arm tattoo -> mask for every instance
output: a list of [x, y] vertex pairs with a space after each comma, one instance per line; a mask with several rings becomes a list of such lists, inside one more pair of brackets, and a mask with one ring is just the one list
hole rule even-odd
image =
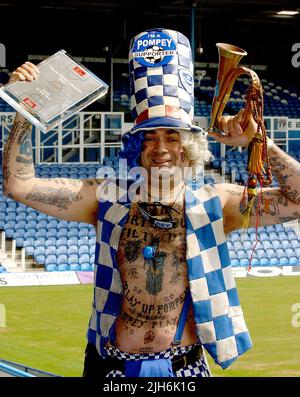
[[60, 210], [67, 210], [69, 205], [70, 205], [74, 202], [82, 200], [83, 197], [80, 193], [74, 192], [69, 189], [65, 188], [51, 188], [43, 186], [40, 186], [36, 184], [31, 191], [27, 194], [25, 198], [29, 200], [41, 203], [56, 206]]
[[[31, 124], [27, 120], [23, 122], [18, 121], [14, 123], [11, 133], [7, 141], [4, 149], [3, 158], [3, 181], [4, 185], [7, 183], [12, 173], [10, 169], [14, 167], [10, 164], [12, 155], [12, 151], [15, 144], [20, 145], [20, 156], [18, 155], [16, 159], [17, 163], [28, 164], [33, 175], [34, 175], [34, 169], [32, 161], [32, 154], [31, 135], [30, 133], [31, 129]], [[31, 157], [30, 160], [24, 158], [24, 155]]]
[[270, 150], [270, 162], [272, 167], [272, 171], [277, 178], [283, 195], [296, 204], [300, 204], [300, 164], [295, 160], [285, 153], [278, 147], [272, 147]]

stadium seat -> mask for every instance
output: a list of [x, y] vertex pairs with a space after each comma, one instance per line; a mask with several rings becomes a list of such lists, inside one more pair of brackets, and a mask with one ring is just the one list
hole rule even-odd
[[241, 262], [241, 259], [248, 259], [248, 255], [246, 251], [242, 249], [239, 249], [237, 252], [237, 257]]
[[37, 263], [41, 265], [44, 264], [45, 264], [45, 255], [39, 254], [38, 255], [34, 254], [34, 259]]
[[66, 271], [70, 270], [68, 265], [65, 263], [63, 264], [57, 264], [58, 271]]
[[81, 270], [79, 264], [77, 263], [70, 263], [69, 268], [69, 270], [77, 271]]
[[48, 272], [56, 271], [58, 270], [56, 264], [52, 264], [52, 263], [50, 264], [46, 264], [46, 268]]
[[294, 266], [296, 266], [300, 264], [300, 263], [299, 259], [295, 256], [292, 256], [288, 258], [289, 262], [289, 265]]
[[232, 259], [231, 264], [232, 267], [239, 267], [240, 265], [240, 263], [238, 259]]
[[36, 229], [35, 238], [39, 239], [40, 238], [46, 238], [47, 234], [47, 229], [45, 228], [38, 228]]
[[64, 243], [64, 245], [60, 244], [62, 245], [57, 245], [56, 243], [56, 254], [59, 255], [67, 255], [67, 247]]
[[78, 246], [76, 245], [70, 245], [67, 249], [68, 256], [69, 255], [76, 254], [77, 256], [78, 252]]
[[50, 255], [46, 255], [45, 259], [45, 263], [47, 267], [50, 264], [54, 264], [56, 265], [57, 258], [56, 255], [52, 254]]
[[244, 258], [240, 259], [240, 266], [249, 266], [249, 259], [247, 258]]
[[281, 248], [281, 242], [278, 240], [272, 240], [272, 245], [274, 250], [277, 250]]
[[[251, 266], [251, 267], [254, 266], [252, 267], [256, 266], [260, 266], [260, 262], [258, 258], [256, 257], [252, 257]], [[250, 261], [249, 262], [250, 264]]]
[[88, 271], [92, 270], [92, 266], [88, 263], [83, 263], [80, 265], [80, 269], [83, 271]]
[[270, 264], [270, 259], [266, 257], [262, 257], [261, 259], [260, 257], [260, 265], [263, 266], [269, 266]]
[[278, 266], [280, 265], [280, 261], [278, 257], [271, 257], [270, 260], [270, 266]]
[[291, 246], [293, 249], [300, 248], [300, 242], [297, 238], [297, 240], [295, 239], [290, 241]]
[[66, 237], [68, 236], [68, 232], [67, 228], [64, 228], [62, 227], [58, 229], [57, 236], [58, 239], [62, 237]]
[[49, 229], [48, 227], [46, 234], [46, 238], [56, 237], [57, 235], [57, 229], [52, 227], [50, 227]]
[[290, 265], [289, 264], [289, 260], [288, 258], [284, 256], [285, 257], [280, 257], [279, 259], [281, 267], [282, 266]]
[[45, 242], [45, 247], [51, 246], [55, 246], [56, 244], [56, 239], [53, 237], [49, 238], [47, 238]]
[[86, 245], [80, 245], [79, 248], [78, 252], [80, 254], [78, 255], [89, 254], [89, 246], [85, 244]]
[[57, 257], [57, 262], [56, 260], [57, 265], [67, 264], [68, 262], [68, 258], [66, 254], [58, 254]]
[[68, 238], [77, 237], [78, 235], [78, 228], [73, 227], [69, 229], [68, 230]]
[[283, 239], [282, 241], [281, 239], [281, 245], [283, 249], [287, 249], [291, 247], [289, 246], [291, 246], [289, 241], [287, 239]]

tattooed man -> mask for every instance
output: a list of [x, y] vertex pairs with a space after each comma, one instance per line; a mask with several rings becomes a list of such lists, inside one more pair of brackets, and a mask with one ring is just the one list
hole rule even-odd
[[[137, 35], [130, 46], [130, 73], [132, 92], [132, 112], [135, 123], [133, 129], [123, 135], [123, 156], [131, 167], [138, 166], [144, 171], [142, 179], [132, 198], [110, 200], [98, 186], [104, 182], [95, 179], [75, 180], [62, 178], [44, 179], [35, 176], [32, 154], [30, 124], [18, 113], [5, 148], [3, 162], [3, 180], [5, 195], [47, 214], [70, 221], [86, 222], [95, 226], [97, 235], [95, 262], [95, 280], [94, 299], [88, 333], [84, 377], [113, 376], [178, 376], [211, 376], [204, 352], [205, 349], [222, 368], [226, 368], [241, 354], [251, 347], [251, 341], [243, 316], [231, 271], [225, 235], [242, 227], [243, 219], [240, 205], [244, 188], [239, 185], [224, 183], [213, 186], [199, 183], [202, 163], [210, 157], [205, 132], [192, 124], [193, 96], [193, 81], [188, 40], [178, 32], [162, 29], [157, 29]], [[260, 225], [269, 225], [300, 218], [300, 165], [270, 140], [268, 146], [272, 170], [281, 185], [277, 188], [263, 188]], [[247, 147], [256, 132], [256, 123], [252, 120], [244, 132], [241, 127], [243, 109], [235, 116], [223, 117], [222, 124], [225, 135], [211, 134], [217, 141], [233, 146]], [[29, 61], [13, 72], [13, 78], [28, 84], [39, 77], [39, 69]], [[250, 218], [250, 226], [255, 226], [257, 211], [255, 205]], [[187, 178], [186, 169], [198, 178]], [[112, 181], [118, 187], [118, 181]]]

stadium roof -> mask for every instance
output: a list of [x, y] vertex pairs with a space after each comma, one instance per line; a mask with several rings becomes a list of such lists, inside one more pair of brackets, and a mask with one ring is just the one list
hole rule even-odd
[[111, 48], [115, 57], [127, 57], [128, 44], [133, 35], [150, 27], [165, 27], [178, 30], [190, 37], [191, 27], [191, 9], [194, 9], [195, 20], [194, 29], [196, 48], [203, 48], [203, 54], [197, 53], [198, 60], [211, 61], [216, 58], [215, 43], [219, 41], [232, 43], [245, 48], [249, 54], [249, 63], [268, 63], [271, 59], [277, 62], [284, 57], [291, 58], [291, 45], [299, 40], [300, 14], [291, 17], [276, 15], [279, 10], [300, 10], [298, 2], [269, 0], [258, 1], [248, 0], [243, 1], [227, 0], [151, 0], [147, 2], [139, 0], [54, 0], [50, 1], [22, 0], [0, 0], [1, 29], [0, 41], [6, 45], [8, 61], [19, 62], [13, 59], [16, 52], [21, 59], [29, 53], [36, 54], [50, 54], [63, 47], [72, 54], [79, 56], [104, 56], [106, 47]]

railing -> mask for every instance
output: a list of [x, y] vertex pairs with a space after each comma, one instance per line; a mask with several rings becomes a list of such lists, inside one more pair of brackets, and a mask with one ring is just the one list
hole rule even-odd
[[62, 376], [58, 375], [45, 371], [40, 370], [27, 366], [2, 359], [0, 359], [0, 371], [1, 371], [11, 376], [16, 377], [60, 377]]
[[[124, 113], [120, 112], [80, 112], [45, 135], [36, 129], [33, 134], [33, 145], [35, 160], [35, 164], [47, 162], [54, 162], [59, 164], [71, 162], [82, 163], [102, 163], [104, 158], [117, 150], [121, 147], [121, 132], [131, 129], [132, 123], [124, 123]], [[299, 135], [300, 125], [300, 120], [296, 119], [288, 119], [287, 117], [280, 116], [276, 117], [265, 117], [266, 128], [269, 136], [284, 150], [288, 151], [293, 148], [289, 144], [300, 146], [300, 139]], [[3, 145], [6, 140], [12, 126], [14, 113], [0, 113], [0, 132]], [[221, 144], [209, 138], [210, 147], [213, 153], [218, 156], [224, 157], [226, 152], [232, 150], [241, 150], [241, 148], [237, 149]], [[208, 122], [208, 118], [204, 117], [195, 117], [195, 123], [206, 129]], [[74, 161], [75, 154], [78, 158]]]

